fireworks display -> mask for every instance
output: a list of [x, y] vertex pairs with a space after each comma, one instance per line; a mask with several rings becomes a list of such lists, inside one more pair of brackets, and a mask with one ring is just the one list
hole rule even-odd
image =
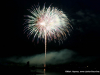
[[37, 39], [45, 39], [45, 60], [44, 67], [46, 67], [46, 54], [47, 40], [49, 41], [54, 40], [54, 41], [57, 40], [60, 42], [61, 41], [65, 39], [66, 39], [66, 31], [69, 35], [69, 30], [71, 26], [69, 23], [69, 19], [67, 17], [64, 13], [63, 11], [56, 9], [58, 8], [50, 7], [50, 6], [47, 8], [46, 9], [44, 4], [44, 6], [41, 10], [39, 5], [37, 8], [29, 10], [31, 12], [32, 16], [28, 15], [24, 16], [29, 18], [27, 20], [26, 18], [26, 23], [29, 24], [25, 26], [25, 30], [24, 30], [25, 32], [28, 31], [28, 34], [27, 34], [29, 38], [31, 35], [34, 35], [33, 40], [34, 41], [37, 36]]
[[69, 29], [71, 25], [69, 24], [69, 20], [66, 15], [65, 15], [63, 11], [56, 9], [58, 8], [50, 7], [50, 6], [47, 8], [46, 9], [44, 4], [44, 6], [41, 10], [39, 5], [37, 8], [34, 9], [33, 7], [31, 10], [28, 10], [31, 12], [32, 16], [28, 15], [24, 16], [29, 18], [27, 20], [26, 18], [26, 23], [29, 24], [25, 26], [25, 30], [24, 30], [25, 32], [28, 31], [28, 35], [27, 33], [28, 38], [32, 35], [34, 35], [33, 40], [34, 42], [35, 38], [39, 39], [40, 38], [45, 39], [45, 35], [46, 37], [46, 41], [47, 39], [50, 43], [51, 40], [57, 41], [55, 40], [60, 41], [61, 41], [65, 39], [66, 39], [66, 31], [69, 35]]

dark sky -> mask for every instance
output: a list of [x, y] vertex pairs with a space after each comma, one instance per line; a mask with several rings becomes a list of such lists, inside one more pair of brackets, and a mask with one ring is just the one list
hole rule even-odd
[[[82, 61], [82, 62], [86, 60], [90, 61], [98, 61], [100, 57], [100, 51], [99, 53], [100, 47], [99, 49], [100, 37], [100, 13], [100, 1], [98, 0], [92, 0], [94, 1], [88, 0], [12, 0], [8, 1], [5, 0], [3, 3], [1, 11], [2, 15], [1, 13], [1, 40], [0, 59], [8, 59], [8, 58], [15, 61], [18, 60], [29, 61], [27, 60], [33, 57], [35, 61], [34, 55], [38, 55], [35, 57], [41, 58], [41, 61], [44, 51], [44, 44], [41, 40], [37, 45], [36, 39], [35, 42], [32, 42], [32, 38], [29, 39], [28, 40], [26, 32], [25, 35], [23, 31], [24, 29], [24, 24], [23, 26], [24, 20], [24, 15], [30, 15], [30, 12], [26, 9], [30, 9], [32, 5], [33, 6], [36, 5], [39, 3], [40, 6], [43, 6], [46, 1], [46, 3], [47, 8], [51, 3], [53, 7], [58, 7], [58, 9], [62, 9], [66, 14], [70, 20], [70, 22], [73, 27], [72, 32], [71, 30], [70, 35], [64, 42], [63, 40], [63, 44], [59, 45], [58, 43], [54, 43], [53, 41], [49, 43], [47, 43], [48, 61], [51, 62], [51, 57], [53, 61], [53, 58], [58, 60], [61, 61], [63, 57], [62, 56], [65, 51], [64, 57], [67, 57], [63, 59], [63, 60], [67, 60], [68, 57], [69, 60], [69, 58], [74, 61], [73, 59], [75, 58], [75, 61]], [[49, 59], [50, 57], [50, 61]], [[65, 62], [67, 61], [63, 61]], [[57, 56], [58, 55], [60, 56]]]

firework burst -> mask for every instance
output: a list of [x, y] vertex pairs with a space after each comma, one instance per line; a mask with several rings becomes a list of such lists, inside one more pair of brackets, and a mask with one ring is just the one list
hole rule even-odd
[[[45, 63], [46, 61], [46, 53], [47, 39], [50, 43], [51, 40], [57, 41], [55, 40], [58, 40], [60, 44], [60, 41], [65, 40], [67, 38], [66, 31], [69, 35], [69, 30], [71, 26], [69, 22], [69, 21], [68, 17], [64, 14], [64, 12], [56, 8], [50, 6], [47, 8], [46, 9], [44, 4], [44, 6], [41, 10], [39, 5], [37, 8], [29, 10], [31, 12], [32, 16], [28, 15], [24, 16], [29, 18], [27, 19], [26, 19], [25, 23], [29, 24], [27, 25], [26, 25], [24, 30], [25, 32], [28, 31], [27, 35], [28, 37], [28, 38], [32, 35], [34, 35], [33, 40], [34, 41], [37, 36], [37, 39], [45, 39]], [[44, 68], [46, 65], [47, 64], [44, 64]]]
[[25, 23], [29, 24], [25, 26], [25, 31], [24, 29], [25, 33], [27, 30], [28, 32], [27, 34], [28, 38], [32, 35], [34, 35], [33, 40], [34, 41], [37, 36], [38, 40], [40, 38], [41, 40], [41, 38], [45, 39], [45, 35], [47, 39], [45, 40], [48, 40], [50, 42], [52, 40], [57, 41], [55, 40], [61, 41], [65, 39], [66, 39], [66, 31], [69, 35], [69, 29], [71, 25], [69, 24], [69, 20], [66, 15], [65, 15], [63, 11], [59, 10], [58, 9], [53, 7], [51, 8], [50, 6], [47, 8], [46, 9], [44, 5], [43, 10], [42, 8], [41, 10], [39, 5], [38, 7], [34, 9], [32, 7], [32, 10], [28, 10], [31, 12], [32, 16], [28, 15], [26, 15], [24, 16], [29, 18], [25, 20], [27, 21]]

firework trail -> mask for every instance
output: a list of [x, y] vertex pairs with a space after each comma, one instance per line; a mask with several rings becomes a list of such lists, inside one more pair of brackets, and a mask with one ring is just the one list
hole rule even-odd
[[24, 30], [25, 32], [28, 31], [27, 35], [28, 37], [28, 38], [32, 35], [34, 35], [32, 42], [33, 40], [34, 42], [35, 38], [39, 39], [43, 38], [41, 39], [45, 39], [45, 62], [46, 60], [46, 53], [47, 39], [49, 43], [50, 41], [54, 40], [54, 41], [58, 40], [58, 42], [65, 40], [67, 38], [66, 31], [69, 35], [69, 30], [71, 26], [69, 23], [69, 19], [68, 18], [64, 13], [64, 12], [56, 8], [50, 6], [47, 8], [46, 9], [44, 4], [44, 6], [41, 10], [40, 7], [41, 6], [39, 6], [35, 8], [32, 7], [32, 9], [28, 11], [30, 11], [32, 15], [33, 16], [27, 15], [24, 16], [29, 18], [24, 22], [28, 24], [26, 25]]

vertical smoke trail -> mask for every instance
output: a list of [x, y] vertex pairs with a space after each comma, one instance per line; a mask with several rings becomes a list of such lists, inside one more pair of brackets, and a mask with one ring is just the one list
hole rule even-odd
[[46, 29], [45, 31], [45, 60], [44, 67], [46, 67], [46, 48], [47, 44], [46, 46], [47, 41], [46, 36]]

